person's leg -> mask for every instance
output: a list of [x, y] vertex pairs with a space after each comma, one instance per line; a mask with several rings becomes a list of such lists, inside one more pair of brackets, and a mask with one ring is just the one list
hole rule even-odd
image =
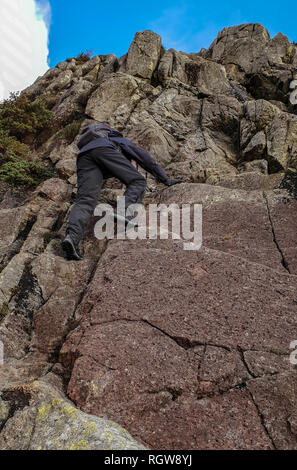
[[146, 188], [146, 180], [131, 163], [121, 152], [121, 151], [115, 148], [111, 145], [110, 147], [100, 148], [93, 149], [90, 153], [92, 154], [93, 160], [101, 166], [101, 168], [118, 179], [127, 186], [124, 194], [125, 198], [125, 210], [132, 204], [141, 202], [144, 196]]
[[68, 226], [66, 230], [66, 234], [71, 236], [73, 242], [77, 245], [83, 236], [84, 230], [93, 213], [98, 200], [100, 190], [102, 185], [103, 177], [101, 170], [92, 157], [91, 153], [89, 152], [77, 158], [77, 179], [78, 189], [76, 201], [70, 213]]

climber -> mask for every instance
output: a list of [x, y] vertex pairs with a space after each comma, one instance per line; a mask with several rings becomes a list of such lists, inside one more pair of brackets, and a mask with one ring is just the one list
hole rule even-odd
[[69, 223], [66, 230], [66, 235], [62, 245], [68, 259], [81, 260], [83, 257], [79, 249], [79, 243], [83, 235], [84, 230], [96, 206], [103, 180], [114, 176], [126, 185], [125, 198], [125, 208], [126, 212], [125, 221], [126, 226], [133, 216], [127, 214], [127, 208], [132, 204], [141, 202], [144, 196], [146, 188], [146, 180], [137, 170], [133, 164], [133, 161], [140, 165], [144, 170], [150, 173], [160, 182], [168, 186], [183, 182], [183, 179], [170, 179], [147, 151], [124, 138], [120, 132], [112, 128], [107, 122], [88, 125], [83, 128], [77, 143], [79, 150], [77, 157], [77, 179], [78, 189], [77, 198], [69, 217]]

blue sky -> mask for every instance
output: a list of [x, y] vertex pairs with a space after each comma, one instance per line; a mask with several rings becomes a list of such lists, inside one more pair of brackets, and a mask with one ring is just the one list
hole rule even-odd
[[235, 1], [209, 1], [191, 0], [177, 1], [151, 0], [143, 3], [139, 0], [126, 1], [74, 0], [48, 0], [51, 8], [51, 16], [49, 36], [49, 66], [53, 67], [59, 62], [69, 57], [76, 56], [79, 52], [93, 49], [95, 55], [112, 53], [119, 57], [127, 52], [136, 31], [149, 29], [161, 35], [163, 44], [166, 49], [173, 48], [187, 52], [199, 52], [202, 46], [207, 48], [220, 30], [224, 27], [250, 22], [259, 22], [265, 26], [272, 37], [280, 31], [289, 37], [290, 41], [297, 40], [296, 24], [297, 2], [261, 1], [250, 0], [245, 2]]
[[158, 33], [162, 38], [163, 45], [166, 49], [173, 48], [179, 51], [190, 52], [199, 52], [202, 47], [208, 48], [222, 28], [250, 22], [264, 24], [271, 37], [282, 31], [291, 41], [297, 41], [296, 21], [297, 13], [297, 0], [289, 2], [252, 0], [239, 1], [231, 0], [222, 1], [192, 0], [148, 0], [144, 3], [139, 0], [112, 0], [0, 0], [0, 19], [1, 41], [0, 68], [0, 102], [9, 96], [10, 92], [23, 90], [46, 72], [49, 67], [55, 67], [58, 63], [88, 50], [93, 50], [94, 55], [114, 54], [119, 58], [127, 52], [136, 32], [148, 29]]

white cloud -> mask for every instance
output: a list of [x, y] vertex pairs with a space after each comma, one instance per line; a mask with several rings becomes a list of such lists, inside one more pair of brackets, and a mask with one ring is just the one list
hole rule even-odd
[[48, 56], [48, 37], [51, 18], [51, 12], [50, 5], [48, 0], [0, 0], [0, 100], [8, 97], [10, 92], [20, 91], [33, 83], [39, 76], [44, 74], [49, 68], [47, 60]]
[[48, 30], [49, 30], [51, 22], [51, 9], [50, 4], [48, 0], [37, 0], [36, 2], [37, 18], [43, 20], [45, 23]]

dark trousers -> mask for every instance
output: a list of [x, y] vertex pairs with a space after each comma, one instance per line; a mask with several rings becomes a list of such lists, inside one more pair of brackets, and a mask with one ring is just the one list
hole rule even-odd
[[146, 180], [112, 142], [110, 145], [93, 149], [78, 157], [77, 162], [77, 177], [78, 191], [76, 201], [70, 213], [69, 222], [66, 233], [71, 235], [74, 242], [77, 243], [81, 240], [84, 230], [92, 215], [97, 204], [104, 177], [116, 177], [126, 185], [125, 198], [125, 208], [128, 208], [130, 204], [141, 203], [145, 193], [146, 187]]

